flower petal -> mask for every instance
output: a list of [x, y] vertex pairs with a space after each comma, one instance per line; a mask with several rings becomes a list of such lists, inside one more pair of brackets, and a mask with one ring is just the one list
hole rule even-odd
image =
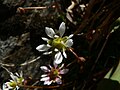
[[54, 68], [50, 65], [48, 65], [50, 69], [52, 69]]
[[64, 67], [64, 64], [63, 64], [58, 68], [61, 69]]
[[20, 77], [23, 77], [23, 72], [21, 70], [20, 75]]
[[58, 64], [57, 64], [54, 62], [53, 61], [54, 68], [57, 68], [58, 66]]
[[56, 48], [53, 50], [56, 52], [60, 51]]
[[45, 72], [50, 72], [50, 70], [45, 66], [42, 66], [40, 67], [42, 71], [43, 70]]
[[48, 42], [50, 40], [48, 39], [49, 38], [41, 37], [44, 41]]
[[65, 74], [70, 70], [68, 69], [62, 69], [61, 71], [60, 69], [60, 74]]
[[52, 51], [48, 52], [44, 52], [43, 55], [48, 55], [52, 53]]
[[51, 78], [49, 77], [44, 77], [39, 80], [41, 81], [47, 81]]
[[18, 86], [17, 85], [15, 90], [19, 90], [20, 87]]
[[17, 78], [19, 78], [13, 74], [10, 74], [10, 78], [11, 77], [13, 81], [17, 82]]
[[73, 44], [73, 40], [72, 39], [68, 39], [65, 43], [66, 47], [71, 47]]
[[55, 33], [53, 29], [48, 27], [46, 27], [45, 30], [46, 34], [51, 38], [54, 38]]
[[17, 77], [21, 77], [20, 76], [17, 72], [15, 73]]
[[39, 51], [47, 51], [49, 48], [50, 50], [50, 47], [52, 46], [43, 44], [38, 46], [35, 48]]
[[66, 23], [62, 22], [59, 27], [59, 31], [58, 32], [60, 33], [60, 37], [62, 37], [64, 35], [65, 31], [65, 24]]
[[56, 83], [58, 84], [62, 84], [62, 80], [60, 78], [56, 78]]
[[67, 58], [67, 54], [65, 53], [65, 49], [63, 47], [63, 55], [66, 59]]
[[70, 36], [66, 39], [69, 39], [73, 37], [75, 35], [73, 34], [69, 35]]
[[44, 85], [49, 85], [53, 82], [51, 81], [46, 81], [45, 80]]
[[2, 89], [5, 90], [9, 90], [14, 88], [9, 85], [10, 82], [7, 82], [3, 84]]
[[55, 35], [54, 38], [57, 38], [61, 36]]
[[55, 58], [54, 63], [59, 64], [62, 62], [63, 58], [62, 54], [60, 53], [62, 52], [59, 52], [55, 54]]
[[42, 74], [44, 75], [41, 75], [41, 77], [45, 77], [49, 75], [46, 74]]

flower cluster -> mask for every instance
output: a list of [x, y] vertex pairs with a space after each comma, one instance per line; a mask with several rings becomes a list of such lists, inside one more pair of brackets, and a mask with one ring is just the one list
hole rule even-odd
[[[43, 40], [47, 42], [46, 44], [42, 44], [36, 47], [37, 50], [44, 53], [43, 54], [43, 55], [47, 55], [51, 54], [52, 56], [53, 62], [52, 60], [53, 65], [43, 66], [40, 67], [41, 70], [44, 71], [45, 74], [41, 75], [41, 77], [40, 81], [43, 81], [44, 83], [44, 85], [49, 85], [53, 83], [56, 84], [60, 84], [64, 83], [61, 81], [63, 80], [62, 75], [67, 73], [70, 70], [66, 68], [65, 69], [65, 64], [63, 64], [63, 59], [66, 59], [67, 58], [66, 49], [67, 51], [69, 47], [70, 49], [73, 44], [73, 40], [71, 39], [73, 36], [73, 34], [72, 34], [68, 36], [63, 36], [65, 32], [65, 24], [66, 23], [62, 22], [59, 27], [59, 30], [58, 31], [54, 31], [52, 28], [46, 27], [45, 30], [46, 33], [49, 38], [42, 37]], [[3, 90], [18, 90], [25, 80], [24, 79], [22, 73], [20, 73], [20, 76], [17, 72], [15, 75], [12, 73], [11, 72], [10, 77], [13, 79], [11, 80], [10, 81], [3, 84]]]
[[21, 71], [20, 75], [17, 73], [15, 73], [15, 76], [12, 72], [10, 75], [10, 77], [13, 79], [11, 80], [10, 81], [3, 84], [3, 90], [18, 90], [19, 89], [19, 85], [23, 85], [22, 84], [24, 81], [23, 75]]
[[50, 64], [49, 67], [45, 66], [41, 66], [40, 68], [46, 73], [42, 75], [41, 74], [41, 78], [40, 81], [44, 81], [44, 85], [49, 85], [53, 83], [62, 84], [62, 75], [67, 73], [69, 70], [70, 69], [66, 69], [64, 66], [64, 64], [61, 64], [64, 58], [66, 59], [67, 57], [67, 55], [65, 51], [73, 45], [73, 40], [71, 39], [73, 36], [73, 34], [72, 34], [68, 36], [63, 36], [65, 32], [66, 27], [64, 22], [62, 22], [59, 27], [59, 30], [58, 31], [54, 31], [52, 28], [46, 27], [45, 30], [46, 33], [49, 38], [50, 39], [43, 37], [42, 38], [43, 40], [47, 42], [47, 44], [42, 44], [35, 48], [39, 51], [44, 53], [43, 54], [43, 55], [47, 55], [49, 54], [53, 55], [54, 58], [52, 59], [54, 60], [53, 63], [53, 68]]

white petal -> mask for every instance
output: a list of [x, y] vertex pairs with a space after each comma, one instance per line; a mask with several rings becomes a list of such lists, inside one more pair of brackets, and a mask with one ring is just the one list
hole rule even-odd
[[54, 68], [57, 68], [58, 66], [58, 64], [57, 64], [54, 62], [53, 61]]
[[51, 38], [54, 38], [55, 33], [53, 29], [48, 27], [46, 27], [45, 30], [46, 34]]
[[50, 64], [49, 66], [51, 70], [53, 68]]
[[41, 75], [41, 77], [45, 77], [49, 75], [46, 74], [42, 74], [44, 75]]
[[73, 44], [73, 40], [72, 39], [68, 39], [65, 43], [66, 47], [71, 47]]
[[70, 34], [72, 35], [69, 35], [68, 39], [72, 38], [74, 35], [75, 34]]
[[45, 66], [42, 66], [40, 67], [42, 71], [43, 70], [45, 72], [50, 72], [50, 70]]
[[48, 42], [50, 40], [48, 39], [49, 38], [41, 37], [44, 41]]
[[43, 55], [48, 55], [52, 53], [52, 51], [48, 52], [43, 53]]
[[56, 48], [53, 50], [56, 52], [60, 51]]
[[55, 58], [54, 63], [59, 64], [62, 62], [63, 58], [62, 54], [60, 53], [62, 52], [57, 52], [59, 53], [55, 54]]
[[49, 77], [44, 77], [39, 80], [41, 81], [47, 81], [51, 78]]
[[15, 74], [19, 77], [20, 75], [16, 72]]
[[60, 38], [61, 37], [62, 37], [65, 32], [65, 24], [66, 23], [62, 22], [59, 27]]
[[13, 81], [17, 81], [17, 79], [18, 77], [12, 74], [10, 74], [10, 78], [11, 77]]
[[19, 90], [19, 87], [17, 85], [15, 90]]
[[23, 77], [23, 72], [21, 70], [20, 75], [20, 77]]
[[14, 82], [14, 80], [10, 80], [10, 82]]
[[57, 38], [61, 36], [55, 35], [54, 38]]
[[70, 70], [68, 69], [62, 69], [60, 72], [60, 74], [65, 74]]
[[60, 78], [56, 78], [56, 83], [58, 84], [62, 84], [62, 80]]
[[61, 69], [64, 67], [64, 64], [63, 64], [58, 68]]
[[45, 80], [44, 85], [49, 85], [53, 82], [51, 81], [46, 81]]
[[65, 53], [65, 49], [63, 47], [63, 54], [65, 58], [67, 58], [67, 54]]
[[51, 46], [43, 44], [38, 46], [35, 48], [39, 51], [48, 51], [46, 50], [50, 49]]
[[2, 90], [9, 90], [14, 88], [9, 85], [10, 82], [5, 82], [7, 83], [4, 83], [2, 88], [4, 89]]
[[5, 90], [9, 90], [9, 89], [6, 83], [4, 85], [3, 83], [2, 89]]

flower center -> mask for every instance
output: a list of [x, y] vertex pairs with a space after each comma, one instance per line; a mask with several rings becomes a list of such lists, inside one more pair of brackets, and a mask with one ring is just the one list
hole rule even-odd
[[10, 86], [15, 88], [17, 85], [17, 83], [13, 81], [14, 82], [10, 82], [9, 84]]
[[59, 70], [55, 69], [52, 69], [50, 73], [50, 78], [51, 80], [55, 80], [59, 75]]
[[49, 41], [49, 44], [53, 46], [53, 48], [57, 48], [59, 50], [63, 50], [63, 47], [65, 49], [66, 48], [65, 43], [67, 40], [67, 38], [65, 37], [61, 38], [63, 37], [59, 37], [57, 38], [56, 38], [52, 40]]
[[19, 84], [23, 84], [21, 83], [25, 80], [21, 77], [19, 78], [17, 78], [17, 83]]

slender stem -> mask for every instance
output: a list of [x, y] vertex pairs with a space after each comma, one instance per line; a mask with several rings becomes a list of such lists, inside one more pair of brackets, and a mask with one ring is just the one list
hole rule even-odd
[[36, 58], [27, 62], [22, 63], [21, 66], [24, 66], [32, 63], [40, 59], [42, 57], [40, 56]]
[[19, 85], [19, 87], [26, 88], [34, 88], [32, 89], [36, 88], [39, 89], [37, 88], [41, 89], [45, 88], [50, 89], [62, 87], [66, 86], [71, 84], [72, 86], [72, 82], [71, 82], [64, 84], [60, 85], [50, 86], [36, 86], [24, 85]]
[[84, 60], [80, 58], [82, 57], [80, 57], [74, 52], [72, 48], [68, 48], [69, 51], [73, 53], [73, 55], [78, 59], [76, 60], [80, 63], [85, 61], [85, 58]]
[[[19, 7], [18, 10], [32, 10], [37, 9], [38, 10], [47, 9], [47, 7]], [[55, 6], [52, 6], [52, 8], [55, 8]]]
[[7, 68], [2, 65], [1, 66], [2, 68], [6, 70], [9, 74], [12, 74], [12, 72], [10, 72]]
[[92, 68], [91, 71], [93, 71], [96, 66], [97, 63], [101, 55], [106, 44], [110, 35], [113, 31], [111, 31], [107, 36], [105, 41], [98, 55], [96, 61], [95, 59], [95, 63]]
[[109, 33], [108, 34], [104, 43], [96, 59], [92, 68], [91, 69], [87, 79], [85, 80], [84, 87], [81, 87], [84, 89], [86, 85], [89, 81], [90, 79], [91, 81], [91, 77], [93, 76], [91, 76], [93, 72], [93, 70], [94, 70], [99, 59], [103, 51], [103, 49], [104, 49], [110, 35], [113, 31], [112, 31]]
[[76, 62], [76, 60], [72, 61], [71, 63], [67, 64], [66, 68], [67, 67], [68, 67], [72, 65], [72, 64]]

